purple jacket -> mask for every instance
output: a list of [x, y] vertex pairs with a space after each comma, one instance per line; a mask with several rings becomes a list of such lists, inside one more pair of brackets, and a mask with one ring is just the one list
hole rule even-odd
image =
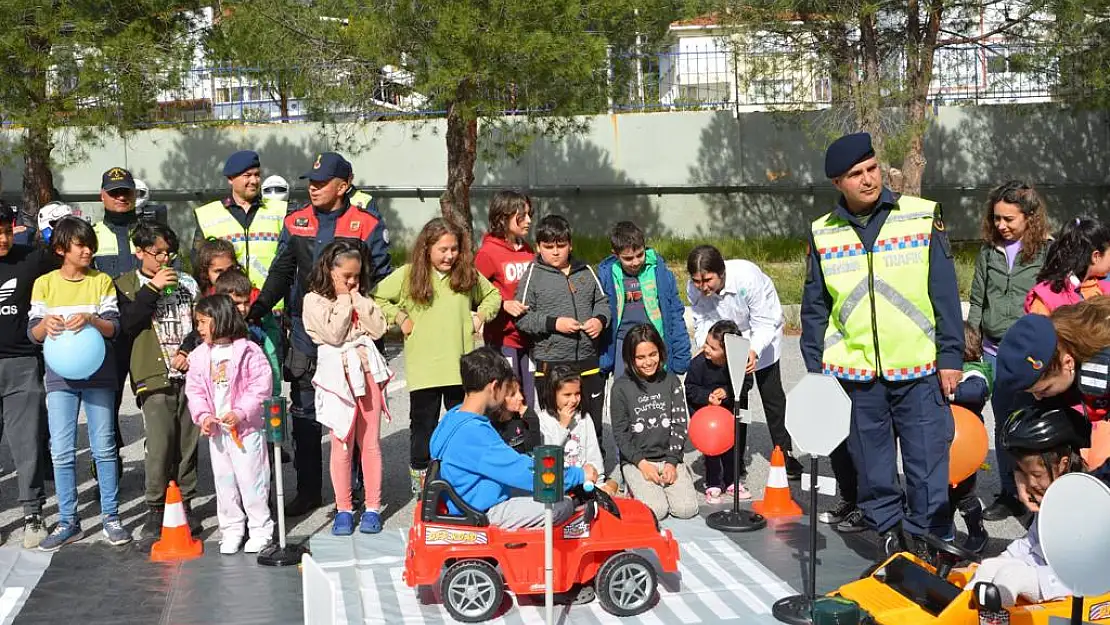
[[[247, 339], [237, 339], [232, 344], [233, 351], [232, 365], [228, 373], [229, 377], [230, 399], [231, 408], [240, 418], [240, 435], [262, 429], [262, 402], [271, 395], [273, 382], [270, 365], [261, 348]], [[203, 342], [188, 357], [189, 367], [186, 377], [186, 393], [192, 420], [199, 426], [207, 416], [222, 417], [216, 413], [214, 384], [211, 377], [211, 346]]]

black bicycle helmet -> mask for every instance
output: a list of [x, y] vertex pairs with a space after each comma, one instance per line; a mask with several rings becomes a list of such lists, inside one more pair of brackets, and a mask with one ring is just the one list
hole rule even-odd
[[1090, 447], [1091, 423], [1084, 415], [1070, 407], [1048, 407], [1033, 405], [1014, 411], [1007, 420], [1002, 436], [1002, 446], [1008, 450], [1047, 451], [1067, 446], [1077, 449]]

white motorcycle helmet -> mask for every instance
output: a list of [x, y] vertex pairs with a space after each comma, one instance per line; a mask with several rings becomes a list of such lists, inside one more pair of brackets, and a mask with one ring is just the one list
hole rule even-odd
[[135, 189], [135, 209], [140, 212], [149, 201], [151, 194], [148, 186], [142, 179], [134, 179]]
[[44, 242], [49, 242], [52, 232], [53, 227], [59, 219], [69, 216], [81, 216], [80, 212], [69, 205], [61, 202], [50, 202], [39, 209], [37, 220], [38, 229]]
[[272, 175], [263, 181], [261, 188], [262, 198], [279, 201], [288, 201], [290, 190], [290, 185], [283, 177], [276, 175]]

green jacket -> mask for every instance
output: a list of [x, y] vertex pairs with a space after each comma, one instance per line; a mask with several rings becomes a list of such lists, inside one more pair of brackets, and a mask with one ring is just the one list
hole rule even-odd
[[473, 349], [474, 331], [471, 312], [476, 310], [483, 323], [497, 315], [501, 305], [500, 292], [482, 275], [469, 293], [457, 293], [450, 289], [449, 277], [434, 276], [433, 300], [431, 306], [420, 306], [413, 302], [408, 296], [407, 281], [411, 266], [405, 265], [382, 280], [371, 293], [375, 301], [382, 309], [388, 323], [396, 325], [398, 314], [404, 311], [413, 322], [412, 333], [405, 339], [404, 350], [406, 366], [407, 388], [411, 390], [461, 384], [459, 358]]
[[249, 325], [249, 331], [251, 340], [261, 347], [271, 368], [273, 382], [274, 394], [279, 396], [283, 379], [281, 366], [278, 353], [281, 340], [281, 330], [272, 314], [266, 314], [261, 320], [260, 325]]
[[1015, 260], [1013, 270], [1009, 269], [1003, 248], [991, 245], [983, 245], [976, 261], [973, 280], [969, 296], [970, 308], [967, 320], [970, 325], [979, 329], [984, 338], [997, 344], [1013, 323], [1024, 314], [1024, 301], [1027, 293], [1036, 283], [1036, 276], [1043, 265], [1048, 246], [1047, 241], [1031, 262], [1023, 263], [1020, 252]]

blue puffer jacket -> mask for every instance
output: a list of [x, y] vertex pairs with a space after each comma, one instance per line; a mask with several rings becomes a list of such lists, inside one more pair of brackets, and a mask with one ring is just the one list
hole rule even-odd
[[[667, 349], [666, 371], [682, 375], [687, 371], [691, 357], [690, 340], [684, 318], [685, 307], [678, 293], [676, 278], [666, 265], [664, 258], [651, 248], [647, 262], [650, 268], [653, 253], [655, 257], [654, 269], [663, 323], [663, 336]], [[617, 348], [616, 333], [620, 324], [617, 314], [617, 300], [614, 279], [614, 265], [620, 271], [619, 260], [615, 255], [610, 255], [599, 264], [598, 275], [603, 291], [608, 297], [610, 312], [610, 322], [602, 333], [599, 349], [600, 353], [599, 364], [603, 373], [607, 375], [613, 372], [615, 361], [622, 356], [616, 353]]]

